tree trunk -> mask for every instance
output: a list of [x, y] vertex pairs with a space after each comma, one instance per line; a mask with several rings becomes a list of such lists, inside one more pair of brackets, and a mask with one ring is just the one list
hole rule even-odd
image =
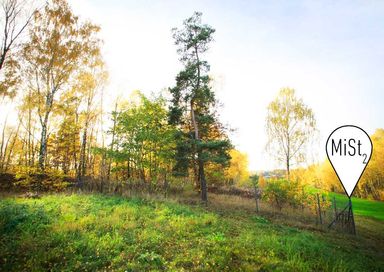
[[6, 117], [3, 128], [2, 133], [0, 148], [0, 171], [2, 171], [3, 165], [3, 157], [5, 157], [5, 151], [3, 151], [5, 142], [5, 131], [7, 122], [7, 118]]
[[85, 127], [83, 133], [82, 137], [82, 141], [80, 153], [79, 167], [78, 172], [77, 179], [79, 183], [82, 183], [84, 177], [86, 173], [86, 153], [87, 135], [87, 127]]
[[1, 56], [0, 57], [0, 70], [1, 70], [5, 61], [5, 58], [6, 52], [2, 52]]
[[53, 104], [54, 94], [55, 94], [57, 90], [56, 88], [52, 88], [52, 91], [46, 94], [45, 110], [44, 119], [41, 118], [41, 116], [40, 116], [40, 120], [42, 128], [40, 145], [39, 158], [39, 163], [38, 161], [39, 168], [43, 173], [45, 169], [45, 165], [47, 154], [47, 130], [49, 117]]
[[21, 123], [19, 122], [18, 126], [12, 141], [8, 152], [7, 160], [5, 162], [5, 167], [4, 172], [7, 172], [11, 162], [11, 159], [14, 147], [18, 137], [20, 126]]
[[207, 186], [205, 177], [204, 164], [204, 163], [201, 157], [201, 151], [198, 156], [199, 158], [199, 175], [201, 190], [201, 197], [203, 202], [207, 203]]
[[[117, 110], [118, 104], [116, 99], [114, 111], [113, 125], [112, 132], [112, 139], [111, 143], [110, 152], [113, 153], [114, 149], [115, 136], [116, 132], [117, 114]], [[111, 154], [109, 159], [108, 162], [107, 176], [107, 180], [110, 180], [110, 176], [112, 163]], [[128, 172], [129, 170], [129, 164], [128, 166]]]
[[194, 180], [193, 181], [195, 184], [195, 189], [199, 190], [201, 189], [199, 175], [198, 167], [198, 163], [196, 159], [193, 159], [193, 169], [194, 177], [193, 175]]
[[292, 153], [291, 155], [290, 136], [288, 129], [286, 133], [287, 141], [287, 154], [286, 158], [287, 172], [287, 180], [290, 181], [290, 161], [291, 157]]
[[287, 176], [287, 180], [290, 181], [290, 164], [289, 159], [288, 157], [286, 162]]
[[[29, 105], [28, 114], [28, 139], [27, 150], [27, 154], [28, 160], [27, 158], [26, 165], [29, 167], [33, 166], [32, 165], [32, 147], [31, 140], [32, 136], [31, 129], [31, 108]], [[29, 94], [28, 100], [30, 100], [30, 96]]]
[[41, 139], [40, 143], [39, 160], [38, 162], [40, 171], [44, 171], [45, 169], [45, 161], [47, 149], [47, 131], [48, 115], [50, 114], [46, 113], [44, 120], [44, 121], [42, 124]]
[[[201, 194], [201, 198], [203, 202], [207, 202], [207, 186], [205, 177], [204, 164], [200, 148], [201, 147], [197, 147], [198, 161], [198, 176], [200, 183]], [[194, 127], [195, 141], [198, 142], [200, 141], [198, 127], [195, 116], [193, 100], [191, 102], [191, 116], [193, 127]]]

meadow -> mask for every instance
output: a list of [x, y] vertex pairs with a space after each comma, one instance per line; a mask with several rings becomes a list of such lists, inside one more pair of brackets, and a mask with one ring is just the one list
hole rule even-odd
[[[362, 198], [352, 197], [352, 203], [354, 214], [368, 217], [376, 219], [382, 221], [384, 221], [384, 202], [365, 199]], [[348, 202], [348, 197], [342, 194], [333, 193], [329, 193], [330, 198], [333, 199], [334, 196], [338, 207], [340, 208], [345, 206]]]
[[[91, 194], [55, 194], [44, 196], [40, 199], [30, 199], [10, 196], [0, 199], [0, 271], [7, 271], [201, 271], [382, 271], [384, 264], [382, 252], [383, 244], [383, 223], [379, 223], [373, 239], [368, 239], [363, 235], [355, 237], [343, 234], [312, 229], [304, 229], [277, 222], [273, 219], [240, 209], [233, 210], [227, 209], [217, 210], [212, 204], [209, 208], [199, 205], [185, 205], [172, 200], [153, 200]], [[366, 217], [357, 216], [357, 222], [372, 222]]]
[[[384, 7], [376, 4], [332, 4], [298, 0], [288, 4], [265, 1], [193, 1], [180, 5], [180, 1], [138, 1], [12, 0], [0, 0], [0, 241], [0, 271], [334, 271], [384, 271], [384, 202], [353, 198], [354, 217], [343, 211], [348, 198], [327, 192], [340, 190], [339, 178], [324, 154], [321, 139], [343, 122], [365, 127], [345, 126], [359, 131], [358, 138], [349, 133], [332, 143], [332, 153], [345, 157], [349, 171], [355, 176], [357, 162], [366, 168], [354, 195], [364, 198], [384, 201], [384, 131], [381, 120], [384, 83], [381, 70], [383, 59], [382, 19]], [[349, 159], [354, 155], [363, 155], [365, 160]], [[335, 197], [337, 209], [330, 204]]]

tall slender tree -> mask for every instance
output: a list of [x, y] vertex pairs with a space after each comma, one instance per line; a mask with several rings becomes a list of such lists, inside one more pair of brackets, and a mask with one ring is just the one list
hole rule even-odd
[[170, 123], [178, 126], [179, 130], [176, 136], [178, 142], [176, 159], [177, 161], [175, 169], [178, 172], [186, 172], [191, 164], [197, 168], [197, 179], [200, 185], [201, 195], [202, 201], [207, 202], [207, 185], [204, 168], [206, 161], [215, 161], [226, 163], [229, 158], [228, 151], [230, 144], [228, 140], [224, 137], [215, 138], [211, 137], [214, 130], [220, 127], [217, 117], [214, 110], [216, 103], [215, 95], [210, 85], [210, 78], [208, 74], [210, 68], [207, 62], [202, 58], [209, 48], [209, 45], [213, 40], [214, 29], [208, 25], [202, 23], [201, 18], [203, 13], [195, 12], [193, 16], [185, 20], [181, 29], [173, 28], [173, 37], [178, 48], [178, 52], [180, 56], [180, 61], [184, 64], [184, 69], [176, 76], [176, 86], [170, 89], [172, 96], [172, 103], [170, 109]]
[[269, 138], [267, 148], [270, 152], [279, 162], [283, 162], [286, 167], [287, 179], [290, 180], [290, 174], [291, 166], [293, 162], [299, 163], [305, 161], [306, 150], [306, 146], [316, 130], [316, 122], [313, 111], [300, 99], [296, 97], [294, 89], [286, 88], [282, 88], [275, 100], [269, 104], [266, 122], [267, 133]]
[[107, 73], [104, 69], [104, 64], [99, 55], [93, 61], [89, 71], [84, 71], [80, 72], [77, 78], [78, 84], [77, 86], [81, 101], [84, 103], [84, 108], [81, 113], [82, 125], [82, 132], [81, 141], [80, 156], [79, 165], [77, 173], [77, 178], [79, 182], [82, 182], [83, 177], [86, 175], [87, 166], [86, 149], [88, 144], [89, 147], [89, 140], [90, 136], [88, 133], [91, 124], [98, 121], [97, 117], [101, 114], [100, 109], [98, 104], [99, 102], [96, 97], [103, 87], [106, 81], [107, 77]]
[[26, 61], [26, 74], [31, 82], [30, 86], [33, 90], [34, 94], [38, 99], [36, 105], [41, 127], [40, 145], [38, 163], [40, 170], [44, 171], [47, 156], [48, 128], [50, 116], [55, 106], [58, 93], [70, 89], [69, 85], [73, 77], [80, 68], [88, 65], [90, 59], [95, 55], [100, 53], [98, 40], [95, 34], [99, 31], [99, 27], [88, 22], [84, 23], [80, 23], [78, 19], [72, 12], [68, 4], [65, 0], [52, 0], [46, 6], [43, 12], [35, 12], [33, 28], [30, 31], [30, 40], [26, 45], [23, 52], [23, 57]]

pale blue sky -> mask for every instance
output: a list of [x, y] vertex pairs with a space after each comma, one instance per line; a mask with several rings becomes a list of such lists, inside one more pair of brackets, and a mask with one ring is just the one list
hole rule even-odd
[[222, 120], [238, 131], [230, 136], [239, 150], [249, 153], [250, 169], [270, 169], [279, 167], [264, 151], [266, 140], [264, 125], [266, 108], [281, 87], [289, 86], [296, 89], [297, 93], [315, 112], [320, 133], [318, 146], [309, 162], [325, 158], [325, 139], [334, 128], [346, 124], [354, 124], [360, 126], [370, 134], [377, 128], [384, 126], [384, 1], [171, 1], [71, 0], [74, 12], [84, 18], [89, 18], [103, 28], [102, 37], [105, 42], [105, 56], [111, 75], [108, 91], [111, 99], [122, 92], [127, 94], [134, 89], [140, 89], [146, 93], [155, 92], [173, 85], [175, 76], [181, 68], [171, 34], [171, 28], [177, 26], [195, 11], [203, 11], [203, 20], [216, 28], [215, 41], [206, 57], [211, 65], [212, 75], [216, 81], [217, 96], [224, 105], [222, 111]]

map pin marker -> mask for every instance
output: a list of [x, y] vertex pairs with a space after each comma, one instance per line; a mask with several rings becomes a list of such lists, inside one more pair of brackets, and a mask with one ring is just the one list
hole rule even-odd
[[371, 157], [373, 147], [372, 142], [368, 134], [362, 129], [356, 126], [350, 125], [346, 125], [338, 128], [333, 131], [328, 138], [326, 145], [326, 150], [328, 158], [340, 181], [348, 197], [350, 198]]

